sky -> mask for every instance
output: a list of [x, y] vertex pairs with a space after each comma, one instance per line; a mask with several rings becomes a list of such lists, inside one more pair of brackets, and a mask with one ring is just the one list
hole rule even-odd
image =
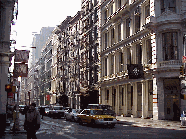
[[[19, 0], [18, 7], [18, 15], [16, 23], [12, 26], [11, 31], [12, 31], [12, 35], [11, 39], [17, 40], [16, 41], [16, 43], [14, 47], [17, 49], [21, 49], [21, 48], [25, 49], [31, 47], [32, 42], [33, 38], [33, 32], [35, 32], [39, 33], [42, 27], [56, 27], [56, 25], [58, 25], [63, 21], [64, 21], [67, 16], [72, 16], [76, 15], [77, 12], [81, 10], [81, 0], [30, 0]], [[22, 47], [22, 46], [26, 46], [27, 47]]]

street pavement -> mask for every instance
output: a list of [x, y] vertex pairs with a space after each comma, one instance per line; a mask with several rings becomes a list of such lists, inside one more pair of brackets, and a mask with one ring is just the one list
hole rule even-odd
[[[42, 138], [49, 139], [56, 139], [60, 138], [67, 139], [79, 139], [86, 138], [84, 139], [99, 138], [133, 138], [177, 138], [182, 139], [186, 138], [186, 136], [185, 132], [186, 128], [185, 127], [181, 127], [181, 125], [180, 121], [155, 120], [147, 119], [136, 118], [126, 117], [117, 116], [118, 124], [114, 127], [116, 128], [107, 128], [99, 127], [93, 128], [87, 125], [82, 126], [77, 123], [66, 121], [63, 119], [54, 119], [44, 116], [44, 119], [41, 120], [41, 127], [36, 134], [38, 139], [44, 139]], [[12, 120], [10, 126], [8, 126], [6, 130], [6, 134], [1, 138], [4, 139], [26, 139], [26, 133], [23, 128], [24, 120], [24, 116], [25, 115], [19, 114], [19, 123], [20, 131], [14, 133], [10, 130], [13, 126]]]

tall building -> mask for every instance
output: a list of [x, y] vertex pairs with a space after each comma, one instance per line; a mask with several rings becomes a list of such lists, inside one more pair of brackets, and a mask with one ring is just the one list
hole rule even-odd
[[0, 3], [0, 43], [0, 118], [2, 121], [0, 128], [0, 136], [2, 135], [5, 129], [6, 125], [6, 107], [8, 103], [8, 99], [7, 95], [8, 95], [6, 91], [5, 90], [5, 84], [12, 84], [10, 78], [8, 78], [10, 62], [11, 62], [11, 58], [13, 55], [13, 54], [10, 50], [11, 41], [10, 40], [11, 24], [13, 23], [13, 19], [15, 19], [16, 15], [12, 14], [18, 12], [18, 8], [15, 12], [14, 7], [14, 6], [18, 5], [18, 2], [14, 0], [1, 0]]
[[181, 78], [179, 69], [182, 64], [182, 57], [184, 54], [185, 43], [183, 39], [185, 32], [185, 10], [186, 1], [158, 0], [114, 0], [116, 1], [108, 0], [102, 0], [101, 7], [101, 53], [101, 65], [102, 65], [100, 85], [101, 85], [101, 103], [111, 105], [118, 115], [130, 116], [137, 117], [159, 119], [164, 119], [179, 120], [181, 111], [185, 109], [185, 100], [180, 99], [181, 89], [184, 86]]
[[80, 58], [80, 89], [84, 92], [81, 96], [81, 102], [82, 108], [86, 108], [89, 103], [99, 103], [99, 92], [98, 81], [100, 66], [100, 44], [100, 23], [101, 19], [99, 18], [100, 16], [100, 10], [99, 5], [100, 7], [100, 1], [96, 0], [82, 0], [81, 8], [82, 14], [81, 23], [82, 21], [81, 30], [82, 32], [81, 37]]
[[[40, 62], [44, 61], [39, 59], [41, 58], [42, 60], [41, 54], [42, 48], [46, 46], [47, 41], [52, 33], [54, 27], [42, 27], [40, 33], [41, 34], [35, 34], [34, 38], [33, 36], [32, 49], [30, 53], [29, 64], [28, 74], [27, 85], [27, 87], [26, 92], [23, 93], [26, 93], [30, 92], [30, 103], [33, 102], [37, 102], [37, 103], [39, 106], [42, 99], [39, 102], [39, 98], [38, 98], [40, 94], [38, 87], [37, 88], [38, 81], [37, 81], [39, 78], [37, 72], [38, 74], [38, 67], [40, 70]], [[26, 96], [28, 96], [27, 94]]]

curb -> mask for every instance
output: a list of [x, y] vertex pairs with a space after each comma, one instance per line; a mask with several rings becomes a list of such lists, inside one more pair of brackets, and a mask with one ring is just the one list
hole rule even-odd
[[5, 134], [26, 134], [28, 132], [26, 131], [23, 130], [19, 131], [5, 131]]

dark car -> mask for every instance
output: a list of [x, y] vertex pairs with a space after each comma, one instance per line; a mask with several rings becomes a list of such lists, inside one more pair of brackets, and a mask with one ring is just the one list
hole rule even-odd
[[19, 105], [19, 112], [22, 114], [24, 114], [24, 110], [26, 106], [27, 105]]
[[45, 110], [45, 115], [48, 116], [49, 114], [49, 107], [46, 107]]
[[90, 109], [103, 109], [105, 113], [106, 112], [109, 116], [110, 115], [115, 117], [116, 115], [115, 111], [111, 108], [113, 107], [109, 105], [99, 104], [88, 104], [87, 108]]
[[49, 117], [53, 117], [53, 118], [57, 117], [58, 118], [64, 117], [65, 107], [61, 106], [58, 106], [54, 105], [56, 106], [51, 106], [49, 109], [49, 115], [48, 113]]

